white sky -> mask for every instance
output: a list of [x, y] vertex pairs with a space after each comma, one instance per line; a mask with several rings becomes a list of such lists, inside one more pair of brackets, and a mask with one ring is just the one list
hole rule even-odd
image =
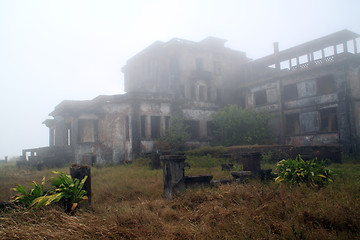
[[273, 53], [272, 43], [276, 41], [280, 42], [280, 50], [344, 29], [360, 33], [360, 0], [354, 0], [229, 0], [143, 0], [115, 1], [107, 0], [89, 1], [64, 0], [60, 1], [50, 0], [0, 0], [0, 158], [21, 155], [21, 149], [48, 146], [48, 129], [42, 123], [57, 104], [64, 100], [84, 100], [91, 99], [101, 94], [117, 94], [123, 92], [123, 76], [121, 69], [129, 58], [157, 40], [166, 41], [174, 37], [196, 41], [200, 41], [208, 36], [214, 36], [228, 40], [227, 47], [246, 52], [249, 58], [257, 58]]

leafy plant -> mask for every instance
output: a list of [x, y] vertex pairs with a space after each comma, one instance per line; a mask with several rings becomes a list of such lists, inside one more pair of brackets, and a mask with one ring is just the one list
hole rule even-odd
[[222, 146], [204, 146], [206, 147], [202, 147], [187, 151], [186, 150], [186, 155], [197, 156], [205, 156], [209, 154], [210, 155], [214, 157], [222, 157], [229, 152], [227, 148]]
[[165, 135], [160, 138], [160, 140], [168, 143], [171, 149], [175, 151], [179, 151], [183, 150], [184, 145], [186, 141], [190, 140], [190, 135], [188, 132], [187, 127], [184, 123], [184, 122], [183, 118], [179, 115], [175, 115], [175, 116], [171, 118], [170, 126], [168, 130], [166, 131]]
[[16, 188], [12, 188], [12, 190], [18, 193], [17, 195], [13, 197], [12, 202], [18, 202], [26, 206], [28, 206], [37, 198], [41, 197], [45, 195], [44, 189], [45, 181], [45, 177], [43, 177], [41, 184], [38, 183], [34, 181], [32, 182], [33, 188], [29, 191], [22, 185], [17, 183]]
[[263, 144], [267, 142], [270, 137], [270, 131], [269, 122], [271, 115], [267, 112], [257, 112], [253, 110], [249, 109], [243, 109], [235, 105], [230, 105], [226, 107], [213, 114], [214, 130], [214, 143], [220, 145], [228, 146], [235, 145], [258, 144]]
[[325, 163], [323, 160], [318, 162], [316, 158], [312, 160], [306, 161], [302, 159], [300, 155], [294, 159], [282, 160], [277, 163], [277, 174], [278, 176], [275, 180], [275, 182], [280, 183], [282, 182], [287, 183], [294, 185], [304, 186], [308, 186], [314, 189], [319, 189], [329, 183], [333, 181], [333, 174], [330, 170], [325, 168]]
[[272, 152], [270, 151], [266, 153], [264, 152], [261, 154], [262, 160], [264, 163], [270, 163], [271, 161], [272, 156]]
[[58, 172], [54, 171], [51, 173], [57, 174], [59, 177], [53, 177], [51, 182], [55, 189], [48, 195], [42, 196], [34, 199], [29, 208], [37, 208], [48, 205], [53, 202], [58, 202], [62, 199], [65, 199], [67, 209], [65, 210], [72, 212], [75, 210], [79, 203], [89, 200], [86, 194], [86, 190], [81, 190], [87, 178], [87, 176], [84, 177], [81, 182], [77, 178], [73, 179], [70, 175], [67, 175], [63, 172]]

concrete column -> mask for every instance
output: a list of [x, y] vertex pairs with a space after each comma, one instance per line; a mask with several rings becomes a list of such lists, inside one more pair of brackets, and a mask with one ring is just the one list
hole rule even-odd
[[58, 146], [66, 146], [67, 144], [67, 130], [65, 122], [63, 118], [61, 117], [59, 117], [55, 119], [55, 145]]
[[71, 122], [71, 128], [70, 132], [71, 136], [70, 135], [71, 141], [71, 146], [73, 146], [73, 147], [77, 145], [79, 140], [78, 125], [78, 118], [73, 118]]
[[325, 53], [324, 49], [321, 49], [322, 59], [324, 64], [325, 57]]
[[175, 195], [185, 189], [185, 179], [184, 181], [185, 174], [184, 170], [186, 157], [183, 155], [162, 155], [164, 156], [160, 156], [160, 158], [163, 162], [163, 168], [164, 190], [164, 198], [166, 199], [170, 199]]
[[348, 50], [347, 42], [344, 42], [343, 44], [343, 48], [345, 53], [349, 51]]
[[55, 144], [55, 129], [53, 127], [49, 127], [49, 146], [54, 146]]
[[151, 117], [150, 115], [146, 115], [145, 124], [145, 136], [147, 139], [151, 138]]
[[91, 205], [91, 174], [90, 167], [86, 166], [82, 166], [76, 165], [77, 166], [72, 166], [70, 169], [70, 174], [73, 179], [76, 178], [81, 182], [82, 179], [86, 176], [87, 176], [87, 180], [86, 180], [84, 185], [82, 189], [86, 191], [87, 193], [88, 201], [88, 205]]
[[275, 68], [278, 70], [280, 70], [280, 62], [278, 58], [279, 48], [279, 44], [278, 42], [274, 42], [273, 44], [274, 50], [274, 54], [276, 57]]
[[200, 120], [199, 123], [199, 135], [200, 139], [206, 138], [207, 136], [207, 124], [206, 120]]
[[357, 44], [356, 39], [353, 40], [354, 50], [354, 54], [357, 54]]
[[261, 162], [260, 164], [261, 157], [261, 153], [259, 152], [252, 152], [250, 153], [242, 154], [242, 158], [243, 168], [244, 171], [251, 171], [253, 177], [258, 178], [260, 178], [261, 174]]
[[166, 130], [166, 126], [165, 121], [166, 123], [165, 116], [161, 116], [160, 123], [160, 135], [163, 136], [165, 134]]
[[338, 54], [337, 53], [337, 47], [338, 46], [334, 45], [334, 55]]

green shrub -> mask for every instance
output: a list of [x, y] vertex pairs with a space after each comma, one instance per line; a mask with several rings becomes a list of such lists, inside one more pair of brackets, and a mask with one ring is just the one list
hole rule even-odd
[[58, 175], [58, 177], [53, 177], [51, 182], [55, 189], [50, 191], [48, 195], [42, 196], [37, 198], [31, 203], [30, 208], [37, 208], [48, 205], [53, 202], [58, 202], [62, 199], [65, 199], [65, 205], [66, 211], [72, 212], [75, 210], [79, 203], [83, 202], [88, 200], [85, 190], [81, 190], [87, 178], [87, 176], [84, 177], [81, 182], [76, 178], [73, 179], [70, 175], [67, 175], [63, 172], [59, 172], [53, 171], [53, 173]]
[[314, 160], [305, 161], [303, 160], [300, 155], [294, 159], [282, 160], [277, 163], [277, 173], [278, 177], [274, 181], [281, 184], [281, 182], [295, 185], [312, 187], [311, 188], [315, 189], [319, 189], [329, 183], [333, 181], [333, 173], [329, 170], [325, 168], [325, 161], [317, 161], [316, 157]]
[[261, 155], [263, 163], [271, 163], [272, 153], [270, 150], [269, 152], [265, 153], [264, 151]]
[[251, 109], [243, 109], [235, 105], [229, 105], [219, 110], [213, 114], [214, 132], [213, 131], [214, 136], [213, 143], [215, 144], [227, 146], [238, 145], [261, 144], [265, 144], [272, 141], [271, 136], [271, 130], [269, 122], [272, 117], [269, 112], [258, 112]]
[[204, 147], [199, 148], [192, 150], [190, 150], [186, 152], [186, 155], [191, 156], [205, 156], [209, 155], [213, 157], [217, 157], [217, 158], [221, 157], [225, 154], [228, 153], [228, 149], [226, 147], [220, 146], [213, 146], [215, 147], [210, 146], [206, 146]]
[[31, 205], [31, 204], [36, 198], [41, 197], [45, 195], [44, 189], [45, 181], [45, 177], [43, 177], [41, 184], [38, 183], [34, 181], [32, 182], [33, 188], [29, 191], [22, 185], [17, 183], [16, 188], [11, 189], [19, 194], [13, 197], [12, 202], [17, 202], [22, 204], [26, 206], [27, 207]]
[[87, 176], [84, 177], [81, 182], [77, 179], [65, 174], [64, 172], [59, 172], [53, 171], [52, 173], [59, 175], [51, 178], [51, 183], [54, 188], [45, 193], [44, 188], [45, 180], [45, 176], [43, 179], [41, 185], [33, 181], [34, 188], [29, 191], [23, 186], [17, 183], [17, 187], [12, 189], [13, 190], [18, 193], [13, 199], [12, 201], [24, 204], [27, 208], [37, 208], [48, 205], [54, 202], [58, 202], [63, 199], [65, 205], [65, 210], [69, 212], [73, 212], [77, 208], [78, 204], [87, 200], [86, 191], [81, 189], [83, 186], [87, 178]]

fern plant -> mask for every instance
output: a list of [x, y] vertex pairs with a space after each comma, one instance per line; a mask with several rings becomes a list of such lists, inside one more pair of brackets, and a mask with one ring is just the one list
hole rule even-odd
[[325, 168], [325, 163], [323, 160], [318, 162], [316, 158], [312, 160], [306, 161], [302, 159], [300, 155], [294, 159], [282, 160], [277, 163], [277, 177], [274, 181], [278, 183], [284, 182], [293, 185], [308, 186], [314, 189], [319, 189], [329, 183], [333, 181], [333, 174], [330, 170]]
[[29, 207], [32, 208], [37, 208], [48, 205], [53, 202], [58, 202], [62, 199], [64, 199], [67, 211], [72, 212], [77, 208], [78, 204], [86, 201], [89, 199], [86, 195], [86, 191], [82, 189], [84, 184], [87, 179], [86, 175], [81, 181], [77, 178], [73, 179], [70, 175], [68, 175], [63, 172], [59, 172], [53, 171], [53, 173], [58, 175], [58, 177], [53, 177], [51, 181], [52, 185], [56, 188], [50, 194], [43, 196], [37, 197], [39, 198], [34, 199]]
[[16, 194], [12, 199], [11, 202], [17, 202], [22, 204], [26, 206], [27, 207], [31, 205], [34, 200], [45, 195], [44, 188], [45, 182], [45, 178], [44, 176], [40, 184], [34, 181], [32, 182], [33, 188], [29, 191], [22, 185], [17, 183], [16, 188], [12, 188], [13, 191], [17, 192], [17, 196]]

